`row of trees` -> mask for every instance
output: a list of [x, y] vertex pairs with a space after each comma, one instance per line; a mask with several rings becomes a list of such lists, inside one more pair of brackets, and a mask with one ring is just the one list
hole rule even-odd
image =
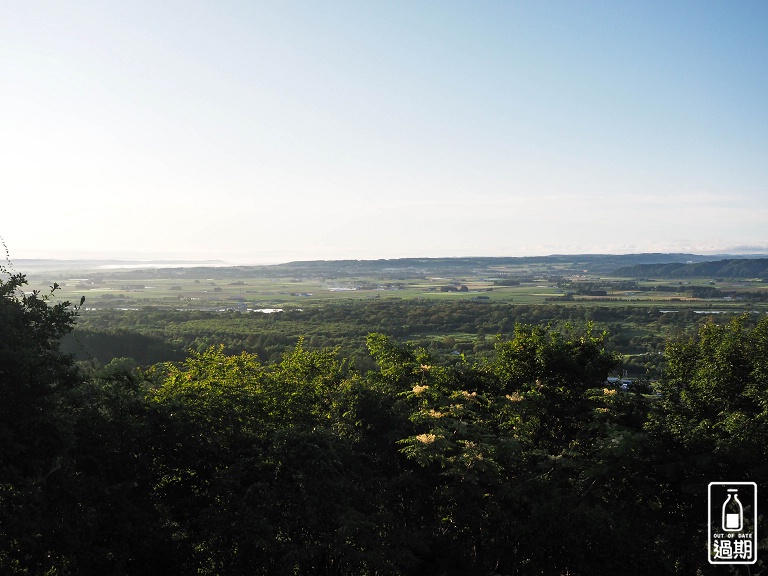
[[724, 479], [762, 481], [768, 471], [768, 319], [748, 328], [743, 318], [722, 326], [707, 324], [695, 338], [670, 342], [660, 396], [624, 393], [604, 383], [619, 359], [606, 347], [607, 335], [591, 329], [558, 331], [519, 323], [487, 362], [442, 365], [426, 350], [397, 343], [383, 334], [369, 334], [366, 344], [376, 368], [361, 372], [333, 351], [306, 349], [301, 340], [277, 362], [264, 364], [251, 354], [230, 355], [219, 346], [192, 353], [182, 362], [136, 371], [120, 360], [90, 374], [76, 369], [71, 357], [59, 353], [58, 340], [75, 325], [77, 307], [52, 303], [39, 294], [21, 296], [25, 278], [15, 275], [0, 283], [0, 572], [8, 574], [370, 574], [522, 575], [557, 574], [708, 574], [705, 508], [707, 483]]
[[[299, 337], [304, 337], [307, 348], [340, 348], [340, 352], [362, 370], [374, 369], [374, 365], [365, 344], [367, 334], [373, 332], [385, 333], [401, 340], [408, 340], [435, 353], [457, 351], [476, 361], [493, 357], [496, 334], [512, 334], [516, 324], [562, 327], [568, 323], [584, 328], [590, 322], [609, 333], [606, 346], [625, 355], [619, 374], [626, 370], [634, 377], [658, 378], [660, 355], [665, 341], [683, 334], [693, 335], [705, 319], [704, 315], [683, 309], [666, 314], [657, 307], [624, 306], [512, 305], [507, 303], [439, 302], [392, 299], [357, 301], [334, 303], [274, 314], [228, 312], [224, 313], [148, 309], [124, 311], [115, 310], [87, 311], [79, 317], [77, 330], [64, 338], [63, 349], [82, 360], [94, 359], [104, 366], [114, 357], [132, 357], [140, 366], [183, 359], [189, 349], [200, 351], [223, 343], [229, 355], [245, 351], [257, 354], [263, 362], [279, 362], [284, 354], [294, 346]], [[718, 322], [727, 321], [726, 315], [719, 315]]]

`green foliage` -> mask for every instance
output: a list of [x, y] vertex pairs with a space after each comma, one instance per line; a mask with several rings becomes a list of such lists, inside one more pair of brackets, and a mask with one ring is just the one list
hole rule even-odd
[[178, 410], [178, 417], [204, 427], [207, 432], [207, 441], [226, 447], [231, 440], [239, 436], [257, 434], [263, 411], [260, 380], [264, 371], [255, 356], [244, 353], [239, 356], [225, 356], [222, 346], [201, 352], [192, 351], [189, 358], [179, 367], [172, 364], [165, 365], [167, 373], [160, 387], [154, 391], [154, 401], [171, 411]]
[[[263, 367], [252, 355], [226, 356], [221, 347], [194, 354], [180, 366], [167, 365], [151, 376], [156, 383], [150, 397], [162, 414], [162, 439], [156, 443], [156, 484], [153, 491], [177, 529], [178, 537], [193, 553], [193, 561], [201, 574], [314, 574], [319, 573], [366, 574], [391, 570], [397, 556], [385, 553], [393, 538], [400, 538], [391, 520], [396, 515], [388, 509], [388, 487], [374, 495], [365, 486], [386, 484], [387, 445], [379, 437], [385, 423], [394, 421], [384, 396], [365, 386], [358, 378], [348, 378], [346, 367], [335, 359], [333, 352], [305, 351], [301, 342], [278, 363]], [[384, 454], [369, 450], [376, 441], [384, 448]]]
[[[608, 332], [605, 346], [624, 355], [620, 373], [627, 369], [632, 377], [659, 378], [664, 340], [693, 333], [707, 318], [688, 309], [664, 315], [657, 307], [534, 305], [466, 302], [437, 302], [413, 300], [383, 299], [335, 303], [277, 314], [225, 313], [145, 309], [132, 311], [90, 310], [80, 316], [76, 332], [63, 338], [63, 350], [84, 361], [94, 360], [103, 365], [115, 357], [133, 357], [139, 365], [146, 366], [165, 361], [179, 362], [185, 358], [190, 348], [200, 352], [223, 343], [225, 354], [232, 355], [245, 351], [256, 355], [266, 364], [279, 363], [301, 336], [307, 349], [338, 348], [350, 365], [361, 371], [373, 369], [374, 363], [367, 346], [367, 333], [378, 333], [409, 341], [429, 352], [437, 363], [449, 363], [460, 358], [454, 351], [473, 361], [490, 360], [494, 355], [494, 334], [512, 334], [516, 325], [527, 324], [560, 329], [567, 324], [584, 328], [590, 323]], [[726, 315], [719, 315], [718, 322], [727, 321]]]
[[768, 352], [768, 319], [762, 319], [751, 331], [745, 328], [746, 316], [722, 326], [710, 323], [701, 328], [698, 338], [670, 343], [668, 350], [668, 365], [666, 377], [660, 389], [662, 400], [650, 423], [651, 429], [663, 431], [680, 444], [711, 454], [722, 461], [743, 466], [765, 461], [762, 457], [768, 444], [768, 374], [766, 359]]
[[525, 430], [522, 436], [524, 440], [555, 452], [565, 449], [572, 449], [589, 439], [589, 427], [584, 424], [593, 416], [595, 407], [587, 391], [602, 388], [607, 377], [619, 362], [619, 358], [605, 349], [606, 334], [592, 335], [592, 327], [588, 326], [586, 333], [566, 339], [563, 334], [529, 326], [517, 326], [514, 339], [497, 345], [497, 359], [491, 369], [499, 380], [504, 393], [514, 395], [519, 411], [513, 425]]
[[694, 277], [709, 278], [721, 277], [726, 278], [768, 278], [768, 259], [762, 258], [752, 259], [727, 259], [716, 261], [689, 263], [641, 264], [619, 268], [612, 275], [622, 277], [629, 277], [646, 278], [650, 277], [661, 278], [690, 278]]
[[[48, 488], [62, 468], [66, 450], [70, 442], [69, 431], [58, 410], [62, 394], [78, 381], [70, 358], [59, 353], [57, 339], [72, 328], [76, 311], [66, 302], [49, 305], [58, 285], [53, 285], [48, 296], [39, 293], [23, 294], [26, 278], [19, 273], [0, 279], [0, 420], [0, 567], [11, 573], [23, 573], [29, 564], [42, 569], [55, 566], [58, 561], [51, 535], [56, 529], [57, 519], [48, 517], [51, 501]], [[0, 266], [0, 274], [5, 274], [5, 269]]]
[[[364, 342], [370, 358], [353, 362], [340, 348], [320, 349], [299, 338], [268, 361], [200, 340], [184, 360], [140, 369], [136, 358], [118, 356], [102, 368], [79, 374], [57, 345], [72, 327], [77, 309], [37, 295], [21, 295], [24, 277], [12, 276], [0, 284], [0, 387], [11, 403], [0, 404], [0, 572], [11, 574], [332, 574], [336, 575], [433, 574], [489, 575], [705, 573], [707, 567], [701, 510], [708, 482], [724, 478], [759, 479], [768, 475], [768, 319], [704, 325], [697, 337], [670, 341], [660, 396], [624, 392], [606, 383], [619, 362], [608, 333], [598, 333], [590, 322], [618, 322], [609, 309], [594, 309], [577, 319], [584, 329], [569, 328], [568, 308], [558, 307], [557, 329], [539, 324], [553, 310], [515, 309], [535, 324], [516, 323], [493, 305], [359, 305], [357, 313], [385, 328], [400, 322], [400, 336], [448, 324], [473, 333], [514, 330], [510, 338], [500, 337], [487, 355], [440, 354], [461, 345], [453, 335], [424, 345], [400, 343], [382, 332], [359, 335], [362, 322], [342, 321], [342, 308], [308, 311], [303, 319]], [[283, 320], [232, 316], [205, 318], [187, 314], [191, 325], [167, 328], [179, 334], [211, 320], [204, 341], [235, 334], [248, 322], [271, 328]], [[121, 315], [140, 329], [147, 315]]]
[[[768, 319], [763, 318], [752, 328], [748, 328], [749, 318], [745, 316], [723, 325], [707, 323], [695, 338], [671, 342], [667, 349], [668, 363], [664, 379], [659, 388], [661, 397], [650, 413], [646, 427], [655, 452], [656, 483], [660, 501], [659, 527], [671, 534], [681, 530], [691, 535], [690, 541], [679, 542], [679, 564], [690, 573], [704, 566], [699, 548], [690, 544], [706, 537], [701, 523], [695, 522], [695, 511], [700, 508], [700, 495], [709, 482], [734, 478], [759, 482], [768, 476], [768, 374], [766, 362], [768, 351]], [[765, 534], [766, 527], [761, 515], [758, 524], [758, 534]], [[763, 496], [758, 505], [759, 509], [766, 505]]]
[[[565, 573], [604, 573], [605, 555], [591, 556], [583, 550], [603, 548], [606, 554], [615, 558], [617, 569], [624, 564], [633, 536], [629, 521], [623, 526], [611, 517], [613, 502], [610, 491], [600, 499], [593, 498], [592, 490], [620, 474], [618, 461], [626, 456], [635, 422], [624, 418], [639, 402], [604, 386], [606, 378], [618, 359], [604, 348], [605, 334], [595, 336], [590, 332], [565, 334], [531, 326], [518, 326], [511, 340], [498, 342], [496, 359], [486, 365], [442, 367], [414, 363], [415, 355], [406, 348], [391, 350], [386, 359], [401, 358], [409, 368], [399, 376], [410, 379], [406, 394], [413, 406], [411, 419], [416, 427], [415, 433], [399, 442], [402, 452], [432, 477], [430, 498], [435, 509], [433, 532], [442, 536], [436, 541], [449, 572], [488, 574], [497, 571], [510, 574]], [[610, 520], [615, 525], [609, 537], [605, 529], [588, 528]], [[580, 528], [575, 532], [565, 529], [561, 517], [565, 509], [572, 516], [565, 525]]]

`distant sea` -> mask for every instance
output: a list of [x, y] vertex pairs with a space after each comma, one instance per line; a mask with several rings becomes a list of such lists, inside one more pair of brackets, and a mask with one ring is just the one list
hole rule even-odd
[[137, 260], [89, 260], [25, 259], [13, 259], [12, 264], [12, 269], [22, 273], [30, 273], [61, 270], [104, 270], [127, 269], [173, 268], [204, 267], [223, 267], [229, 266], [233, 264], [220, 260], [198, 261], [168, 260], [147, 261]]

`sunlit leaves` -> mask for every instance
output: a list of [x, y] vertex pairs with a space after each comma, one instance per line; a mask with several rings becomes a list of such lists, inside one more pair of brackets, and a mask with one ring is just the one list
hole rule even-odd
[[709, 323], [702, 327], [697, 338], [670, 344], [667, 350], [668, 366], [665, 380], [661, 389], [662, 398], [651, 422], [652, 429], [665, 431], [684, 444], [693, 445], [708, 445], [717, 450], [740, 451], [748, 446], [757, 446], [768, 433], [766, 422], [768, 415], [768, 375], [765, 358], [768, 329], [768, 320], [763, 319], [752, 329], [746, 328], [747, 317], [742, 317], [724, 325]]

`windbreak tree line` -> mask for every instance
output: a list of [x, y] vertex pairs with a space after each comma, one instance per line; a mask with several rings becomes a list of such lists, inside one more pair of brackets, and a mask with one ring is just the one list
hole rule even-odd
[[[626, 356], [618, 371], [628, 370], [633, 377], [658, 377], [657, 362], [665, 341], [683, 334], [693, 335], [706, 317], [689, 308], [666, 313], [657, 305], [642, 306], [542, 304], [544, 305], [462, 301], [431, 301], [391, 298], [378, 300], [335, 301], [274, 314], [164, 310], [146, 308], [138, 310], [88, 310], [79, 317], [76, 331], [63, 339], [62, 348], [80, 360], [95, 359], [103, 365], [116, 357], [129, 357], [144, 366], [161, 362], [182, 360], [190, 348], [199, 351], [222, 344], [229, 355], [244, 351], [256, 353], [263, 362], [278, 363], [302, 336], [308, 349], [339, 348], [344, 357], [363, 370], [373, 369], [374, 365], [366, 347], [366, 335], [372, 332], [388, 334], [401, 341], [408, 340], [438, 355], [455, 350], [479, 361], [493, 357], [495, 334], [512, 334], [516, 324], [564, 327], [567, 323], [584, 328], [590, 322], [609, 332], [606, 345]], [[731, 313], [718, 315], [717, 321], [723, 323]]]
[[[409, 575], [680, 574], [715, 573], [706, 560], [706, 484], [721, 480], [762, 481], [768, 473], [768, 319], [749, 329], [744, 320], [706, 325], [694, 339], [670, 342], [660, 396], [627, 393], [605, 384], [618, 359], [606, 346], [606, 334], [516, 325], [508, 338], [499, 340], [489, 362], [442, 365], [425, 350], [397, 343], [382, 334], [370, 334], [366, 342], [376, 369], [360, 372], [334, 351], [309, 349], [301, 341], [278, 362], [263, 364], [252, 354], [229, 355], [220, 346], [190, 353], [184, 361], [139, 372], [120, 360], [90, 374], [79, 372], [57, 343], [74, 325], [77, 308], [37, 294], [23, 296], [24, 277], [16, 274], [0, 283], [0, 573], [37, 575], [104, 574], [248, 574]], [[752, 573], [763, 570], [762, 558]]]

